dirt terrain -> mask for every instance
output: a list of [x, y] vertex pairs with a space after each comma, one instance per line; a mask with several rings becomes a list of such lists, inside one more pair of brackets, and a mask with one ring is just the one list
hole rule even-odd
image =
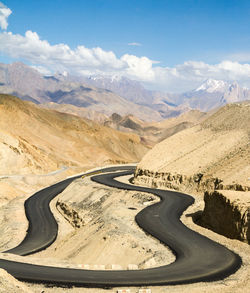
[[[2, 232], [0, 236], [1, 252], [16, 245], [24, 238], [27, 227], [23, 206], [25, 200], [38, 189], [60, 180], [74, 173], [86, 170], [91, 160], [100, 165], [116, 161], [119, 153], [123, 155], [124, 161], [136, 161], [147, 149], [134, 134], [125, 134], [73, 116], [45, 110], [38, 110], [37, 106], [24, 102], [17, 104], [15, 97], [9, 105], [0, 99], [1, 128], [0, 147], [1, 171], [0, 186], [2, 187], [0, 213], [0, 227]], [[248, 188], [249, 160], [249, 103], [226, 106], [200, 124], [175, 134], [154, 147], [144, 158], [137, 169], [137, 179], [140, 184], [184, 190], [195, 195], [195, 204], [188, 209], [181, 218], [184, 224], [233, 250], [243, 258], [243, 265], [237, 272], [224, 280], [216, 282], [174, 286], [151, 287], [153, 293], [174, 292], [202, 292], [206, 293], [221, 292], [243, 292], [250, 287], [250, 248], [248, 244], [222, 236], [194, 223], [204, 208], [203, 191], [209, 187], [214, 188], [214, 182], [211, 178], [221, 178], [220, 188]], [[157, 201], [153, 196], [136, 192], [119, 191], [91, 182], [88, 178], [78, 180], [72, 184], [57, 198], [50, 205], [59, 223], [59, 235], [57, 241], [46, 250], [32, 256], [22, 257], [11, 255], [0, 255], [6, 258], [33, 263], [76, 268], [103, 269], [120, 269], [153, 267], [174, 261], [174, 257], [167, 247], [162, 246], [158, 241], [147, 235], [138, 228], [133, 218], [142, 208]], [[6, 292], [72, 292], [116, 292], [117, 288], [104, 289], [88, 288], [67, 288], [38, 284], [20, 283], [4, 272], [0, 270], [0, 288]], [[90, 150], [87, 164], [80, 149]], [[96, 151], [90, 147], [97, 139], [101, 140]], [[48, 147], [45, 143], [44, 133], [48, 133], [50, 138]], [[13, 117], [18, 117], [11, 128], [6, 127], [13, 121]], [[131, 152], [123, 151], [123, 142]], [[138, 292], [138, 288], [130, 288], [131, 292]], [[110, 136], [115, 144], [110, 146]], [[75, 162], [71, 164], [65, 164], [65, 161]], [[49, 173], [58, 169], [59, 173]], [[244, 190], [239, 194], [248, 194]], [[21, 174], [16, 173], [20, 167]], [[80, 134], [83, 128], [85, 135]], [[200, 178], [197, 174], [204, 174]], [[48, 161], [45, 160], [46, 153]]]
[[143, 121], [137, 117], [130, 115], [122, 116], [114, 112], [108, 119], [104, 120], [103, 124], [114, 129], [126, 132], [135, 133], [139, 135], [146, 144], [153, 146], [157, 143], [183, 130], [191, 127], [199, 123], [204, 120], [210, 115], [210, 113], [206, 113], [195, 110], [191, 110], [180, 115], [176, 117], [163, 120], [159, 122], [147, 122]]
[[90, 119], [110, 128], [118, 130], [123, 132], [134, 133], [140, 136], [143, 143], [151, 147], [166, 138], [171, 136], [180, 131], [191, 127], [199, 123], [208, 117], [211, 113], [207, 113], [196, 110], [192, 110], [184, 113], [179, 116], [172, 118], [166, 119], [159, 122], [148, 122], [138, 118], [137, 116], [131, 114], [123, 116], [117, 113], [113, 113], [110, 117], [101, 113], [91, 110], [87, 108], [79, 107], [68, 104], [59, 104], [50, 102], [50, 103], [41, 104], [40, 107], [57, 110], [57, 111], [71, 114]]
[[135, 178], [135, 182], [145, 184], [152, 186], [166, 187], [170, 187], [174, 189], [198, 193], [202, 194], [205, 190], [212, 189], [237, 189], [248, 190], [249, 186], [250, 160], [249, 135], [250, 115], [250, 102], [234, 104], [228, 105], [220, 109], [215, 113], [203, 122], [193, 127], [180, 132], [166, 139], [157, 145], [143, 157], [137, 168]]
[[[117, 191], [107, 187], [99, 186], [86, 178], [75, 182], [66, 189], [51, 205], [53, 212], [59, 222], [59, 236], [56, 242], [48, 249], [32, 256], [22, 257], [11, 255], [5, 255], [6, 258], [33, 263], [38, 263], [46, 265], [63, 266], [75, 268], [82, 268], [87, 264], [89, 269], [104, 269], [118, 268], [127, 269], [128, 264], [138, 265], [138, 267], [155, 266], [165, 263], [171, 263], [174, 259], [172, 253], [165, 247], [139, 229], [134, 222], [134, 216], [142, 208], [149, 204], [155, 202], [154, 198], [150, 195]], [[210, 283], [199, 283], [187, 285], [151, 287], [153, 293], [174, 292], [202, 292], [206, 293], [219, 292], [243, 292], [250, 284], [249, 272], [250, 266], [250, 246], [237, 240], [229, 239], [197, 225], [192, 221], [192, 215], [203, 209], [204, 203], [202, 197], [196, 197], [196, 203], [186, 211], [182, 217], [184, 224], [233, 250], [243, 258], [243, 266], [234, 274], [224, 280]], [[5, 225], [9, 227], [7, 234], [1, 234], [1, 243], [13, 233], [12, 240], [6, 245], [9, 247], [15, 244], [19, 234], [24, 234], [26, 230], [24, 213], [14, 217], [7, 217], [9, 210], [1, 210], [1, 219], [5, 219]], [[31, 292], [73, 292], [92, 292], [116, 292], [118, 288], [103, 289], [89, 288], [70, 288], [24, 283]], [[83, 220], [74, 222], [71, 214], [61, 210], [62, 202], [72, 210], [77, 211], [79, 217], [74, 217]], [[17, 198], [12, 201], [12, 206], [20, 211], [25, 197], [23, 199]], [[8, 280], [14, 286], [17, 282], [4, 275], [3, 287]], [[16, 221], [23, 222], [23, 226], [16, 230]], [[131, 292], [138, 292], [138, 288], [130, 288]], [[85, 203], [85, 209], [80, 208]], [[129, 178], [124, 178], [125, 183]], [[24, 292], [20, 290], [12, 292]], [[98, 216], [94, 215], [97, 210]], [[129, 209], [132, 207], [138, 210]], [[126, 234], [126, 239], [122, 236]]]
[[7, 175], [16, 174], [18, 169], [18, 174], [42, 174], [57, 170], [64, 166], [74, 169], [74, 173], [78, 172], [77, 169], [81, 170], [99, 165], [109, 164], [113, 162], [122, 163], [138, 161], [146, 152], [149, 149], [141, 143], [140, 137], [134, 134], [123, 133], [100, 125], [92, 121], [78, 117], [74, 115], [67, 114], [41, 108], [30, 102], [25, 102], [12, 96], [4, 95], [0, 95], [0, 113], [1, 117], [0, 124], [0, 175]]

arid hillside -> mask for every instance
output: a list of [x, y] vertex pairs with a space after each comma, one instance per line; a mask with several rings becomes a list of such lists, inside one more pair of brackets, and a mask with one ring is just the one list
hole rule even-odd
[[61, 112], [70, 114], [89, 119], [102, 124], [107, 118], [108, 120], [108, 115], [106, 115], [102, 113], [83, 107], [78, 107], [71, 104], [60, 104], [52, 102], [48, 102], [48, 103], [41, 104], [39, 105], [40, 107], [58, 111]]
[[192, 191], [196, 189], [201, 191], [214, 188], [235, 189], [249, 187], [250, 155], [249, 141], [250, 109], [250, 102], [241, 103], [230, 104], [220, 109], [204, 121], [198, 125], [180, 132], [166, 139], [157, 145], [149, 152], [144, 156], [137, 169], [135, 179], [137, 183], [141, 182], [145, 183], [165, 186], [180, 189], [182, 185]]
[[146, 122], [141, 120], [135, 116], [131, 115], [122, 116], [114, 112], [109, 118], [104, 121], [104, 125], [121, 131], [130, 132], [135, 133], [141, 136], [142, 140], [149, 145], [152, 146], [166, 138], [171, 136], [180, 131], [193, 126], [204, 120], [210, 114], [195, 110], [191, 110], [180, 115], [176, 117], [163, 120], [159, 122]]
[[[134, 180], [135, 184], [141, 184], [154, 187], [174, 189], [189, 193], [196, 196], [196, 200], [201, 202], [201, 207], [205, 206], [204, 211], [200, 210], [195, 212], [193, 216], [194, 221], [207, 228], [231, 238], [237, 239], [245, 242], [250, 243], [250, 209], [249, 202], [250, 180], [249, 176], [250, 172], [250, 147], [249, 143], [250, 131], [250, 102], [229, 104], [217, 111], [201, 123], [191, 128], [181, 131], [158, 144], [144, 156], [137, 168]], [[204, 193], [204, 201], [200, 198]]]
[[210, 113], [201, 112], [198, 110], [192, 110], [184, 113], [176, 117], [166, 119], [159, 122], [147, 122], [141, 119], [136, 116], [131, 114], [123, 116], [117, 113], [113, 113], [112, 115], [108, 116], [100, 112], [89, 109], [90, 108], [79, 107], [69, 104], [61, 104], [50, 102], [49, 103], [41, 104], [38, 106], [45, 108], [57, 110], [57, 111], [71, 114], [90, 119], [108, 127], [124, 132], [134, 133], [140, 136], [143, 142], [147, 145], [151, 147], [157, 143], [170, 136], [182, 130], [193, 126], [199, 123], [208, 117]]
[[26, 102], [12, 96], [6, 95], [0, 95], [0, 167], [0, 175], [11, 174], [44, 173], [56, 170], [64, 166], [73, 168], [74, 172], [98, 165], [104, 165], [113, 162], [133, 162], [137, 161], [145, 154], [148, 148], [141, 144], [140, 139], [137, 135], [124, 133], [99, 125], [95, 122], [72, 115], [40, 108], [36, 105], [30, 102]]

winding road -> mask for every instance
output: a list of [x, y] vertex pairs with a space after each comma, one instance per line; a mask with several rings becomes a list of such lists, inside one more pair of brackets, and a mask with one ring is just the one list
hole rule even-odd
[[[100, 169], [99, 172], [107, 174], [95, 175], [90, 178], [96, 182], [116, 188], [151, 193], [159, 197], [161, 201], [144, 209], [136, 215], [136, 222], [143, 230], [160, 240], [164, 244], [171, 248], [176, 257], [176, 261], [168, 265], [144, 270], [118, 271], [101, 271], [61, 268], [36, 265], [0, 259], [0, 267], [5, 269], [16, 278], [32, 282], [43, 282], [81, 286], [96, 287], [103, 287], [153, 285], [181, 284], [205, 281], [213, 281], [227, 277], [238, 269], [241, 265], [241, 259], [238, 255], [221, 245], [187, 228], [180, 220], [183, 211], [195, 201], [192, 197], [182, 193], [131, 185], [116, 181], [115, 177], [133, 174], [135, 166], [119, 166]], [[28, 255], [44, 249], [54, 242], [57, 236], [58, 226], [49, 207], [49, 202], [60, 193], [74, 180], [81, 177], [80, 175], [60, 182], [36, 193], [25, 202], [26, 215], [29, 221], [29, 227], [25, 239], [16, 247], [4, 252], [22, 255]], [[88, 175], [94, 175], [92, 171]]]

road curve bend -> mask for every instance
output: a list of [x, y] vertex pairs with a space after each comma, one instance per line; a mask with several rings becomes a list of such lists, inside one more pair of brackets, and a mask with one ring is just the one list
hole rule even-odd
[[[181, 284], [205, 281], [213, 281], [224, 278], [235, 272], [241, 265], [241, 259], [238, 255], [221, 245], [189, 229], [180, 221], [180, 217], [185, 209], [195, 201], [191, 196], [177, 192], [131, 185], [116, 181], [115, 177], [132, 174], [135, 166], [123, 166], [102, 169], [99, 172], [113, 172], [92, 177], [93, 181], [116, 188], [151, 193], [160, 197], [161, 201], [144, 209], [136, 215], [136, 221], [141, 228], [171, 248], [176, 257], [176, 261], [171, 264], [151, 269], [124, 271], [98, 271], [62, 268], [36, 265], [0, 259], [0, 267], [6, 270], [15, 277], [21, 280], [33, 282], [43, 282], [61, 284], [72, 284], [78, 286], [101, 287], [128, 286]], [[16, 247], [5, 252], [23, 255], [27, 255], [44, 249], [56, 240], [57, 233], [57, 224], [49, 207], [49, 203], [55, 196], [61, 192], [74, 180], [81, 175], [65, 180], [42, 190], [36, 193], [25, 202], [26, 215], [29, 221], [29, 227], [25, 239]], [[121, 172], [114, 171], [125, 170]]]

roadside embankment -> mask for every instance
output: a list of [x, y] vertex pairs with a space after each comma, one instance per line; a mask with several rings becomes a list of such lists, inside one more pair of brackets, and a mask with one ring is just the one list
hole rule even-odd
[[168, 138], [156, 145], [146, 154], [138, 165], [133, 180], [135, 184], [164, 189], [172, 189], [200, 197], [204, 195], [205, 207], [202, 217], [199, 223], [202, 225], [226, 236], [244, 241], [248, 241], [246, 229], [250, 224], [249, 210], [250, 202], [248, 195], [250, 190], [249, 180], [250, 168], [250, 145], [249, 140], [250, 134], [249, 130], [250, 120], [250, 102], [243, 103], [230, 104], [221, 108], [216, 112], [200, 124], [188, 129], [182, 131]]
[[224, 235], [230, 238], [237, 239], [245, 242], [250, 244], [250, 192], [219, 191], [214, 191], [212, 192], [205, 192], [204, 199], [205, 203], [205, 207], [203, 212], [201, 216], [198, 220], [198, 223], [216, 232]]

